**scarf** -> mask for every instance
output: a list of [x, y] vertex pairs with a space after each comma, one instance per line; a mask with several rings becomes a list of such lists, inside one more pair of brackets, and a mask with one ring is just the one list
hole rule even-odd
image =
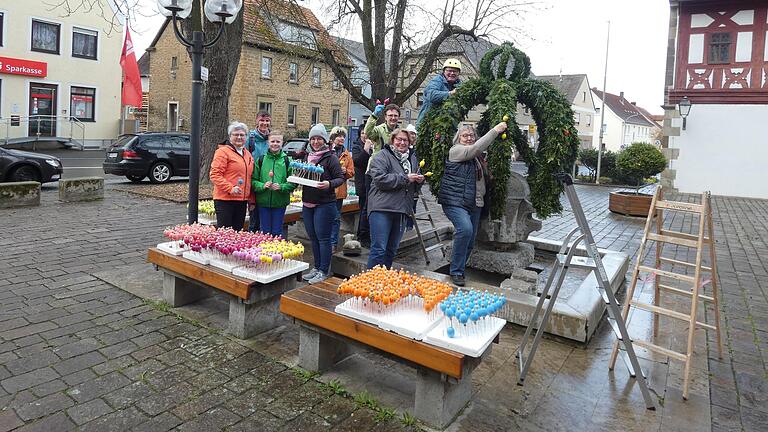
[[323, 155], [329, 151], [329, 148], [325, 144], [322, 148], [315, 152], [311, 152], [308, 157], [308, 162], [313, 164], [317, 164], [317, 162], [321, 159]]
[[389, 146], [392, 152], [398, 160], [404, 170], [406, 175], [410, 174], [412, 169], [410, 161], [410, 152], [406, 151], [405, 153], [401, 153], [394, 148], [395, 147]]

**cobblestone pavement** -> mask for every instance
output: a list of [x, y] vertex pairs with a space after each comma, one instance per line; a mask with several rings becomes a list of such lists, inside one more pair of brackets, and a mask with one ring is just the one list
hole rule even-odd
[[[6, 229], [0, 239], [0, 430], [171, 430], [399, 430], [405, 426], [385, 411], [372, 410], [336, 393], [326, 380], [299, 371], [232, 338], [144, 301], [93, 276], [97, 272], [144, 263], [147, 246], [160, 242], [162, 227], [184, 221], [185, 206], [108, 190], [104, 202], [59, 204], [55, 188], [45, 187], [41, 207], [0, 211], [0, 222]], [[484, 430], [763, 430], [768, 422], [768, 379], [766, 360], [768, 335], [766, 227], [768, 219], [768, 201], [714, 197], [715, 225], [722, 294], [724, 357], [719, 359], [713, 337], [697, 333], [697, 348], [707, 353], [695, 362], [692, 396], [686, 403], [680, 399], [680, 363], [663, 361], [641, 352], [650, 368], [652, 388], [664, 389], [662, 409], [653, 414], [644, 411], [637, 387], [630, 385], [622, 366], [607, 378], [606, 355], [612, 339], [603, 326], [586, 349], [560, 340], [544, 339], [524, 389], [515, 386], [514, 353], [522, 332], [519, 327], [507, 327], [491, 356], [475, 373], [476, 400], [449, 429], [473, 431]], [[609, 188], [578, 186], [578, 191], [599, 246], [636, 255], [644, 220], [614, 215], [605, 210]], [[558, 240], [575, 224], [567, 206], [563, 215], [547, 219], [539, 236]], [[686, 232], [694, 231], [691, 218], [669, 218], [667, 225]], [[684, 328], [670, 324], [663, 335], [679, 334]], [[632, 321], [638, 328], [649, 322], [640, 316]], [[686, 250], [675, 250], [676, 257], [685, 258]]]
[[186, 206], [107, 190], [104, 202], [62, 204], [57, 201], [57, 190], [49, 185], [43, 190], [41, 207], [0, 211], [0, 226], [4, 227], [0, 242], [0, 395], [0, 430], [39, 431], [79, 430], [88, 431], [138, 430], [231, 431], [295, 430], [390, 431], [404, 428], [398, 419], [358, 405], [352, 399], [336, 394], [330, 386], [251, 350], [234, 339], [183, 320], [94, 277], [93, 273], [145, 261], [147, 247], [160, 241], [164, 226], [185, 221]]

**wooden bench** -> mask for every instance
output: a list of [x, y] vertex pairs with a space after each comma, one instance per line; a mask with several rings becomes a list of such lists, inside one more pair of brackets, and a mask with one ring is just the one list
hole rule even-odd
[[280, 311], [293, 318], [300, 326], [299, 365], [304, 369], [316, 371], [327, 370], [350, 353], [349, 348], [350, 343], [374, 348], [415, 367], [417, 372], [414, 411], [416, 417], [441, 429], [447, 427], [470, 400], [472, 393], [471, 374], [484, 357], [490, 354], [491, 346], [478, 359], [389, 332], [364, 322], [338, 314], [335, 309], [344, 299], [335, 292], [341, 279], [331, 278], [322, 283], [304, 286], [283, 294], [280, 304]]
[[228, 332], [239, 338], [245, 339], [284, 324], [287, 320], [279, 311], [280, 295], [294, 288], [300, 273], [266, 284], [239, 277], [212, 266], [205, 265], [161, 251], [156, 248], [149, 248], [147, 261], [154, 264], [156, 268], [163, 271], [163, 300], [173, 307], [178, 307], [208, 297], [214, 288], [230, 295]]

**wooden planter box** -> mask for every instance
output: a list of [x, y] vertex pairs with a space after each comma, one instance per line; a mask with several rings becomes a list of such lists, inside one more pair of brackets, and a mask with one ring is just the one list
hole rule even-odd
[[653, 196], [649, 194], [638, 193], [626, 191], [620, 191], [616, 192], [611, 192], [609, 196], [609, 211], [627, 216], [647, 217], [649, 211]]

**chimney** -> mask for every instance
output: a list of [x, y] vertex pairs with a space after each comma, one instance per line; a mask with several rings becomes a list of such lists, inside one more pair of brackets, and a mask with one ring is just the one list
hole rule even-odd
[[638, 104], [635, 102], [631, 102], [632, 105], [635, 106]]
[[624, 97], [624, 93], [625, 92], [621, 91], [619, 96], [621, 100], [622, 99], [623, 101]]

